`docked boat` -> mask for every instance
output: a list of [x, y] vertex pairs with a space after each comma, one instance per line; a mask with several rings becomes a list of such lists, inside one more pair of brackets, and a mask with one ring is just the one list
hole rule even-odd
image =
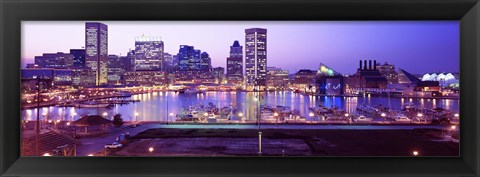
[[86, 102], [75, 103], [75, 107], [84, 108], [104, 108], [109, 107], [112, 105], [107, 103], [102, 103], [95, 101], [84, 101]]
[[119, 97], [131, 97], [132, 95], [132, 93], [128, 91], [120, 91], [118, 94]]

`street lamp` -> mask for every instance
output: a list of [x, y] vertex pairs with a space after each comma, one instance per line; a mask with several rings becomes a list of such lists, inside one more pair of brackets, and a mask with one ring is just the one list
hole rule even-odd
[[456, 128], [456, 126], [454, 125], [453, 126], [452, 124], [451, 129], [453, 132]]
[[[168, 115], [172, 118], [170, 118], [172, 122], [174, 114], [175, 113], [171, 113]], [[168, 119], [168, 118], [167, 117], [167, 119]]]
[[149, 147], [148, 151], [151, 152], [155, 151], [154, 150], [154, 148], [153, 147]]
[[134, 113], [135, 117], [135, 122], [139, 121], [138, 120], [137, 118], [139, 115], [139, 113], [137, 112]]
[[44, 153], [43, 156], [50, 156], [52, 155], [48, 153]]
[[279, 116], [278, 118], [279, 114], [276, 112], [275, 111], [274, 116], [276, 118], [276, 122], [278, 126], [278, 122]]
[[384, 119], [385, 122], [386, 120], [386, 113], [381, 113], [381, 117], [385, 118]]
[[413, 151], [413, 155], [416, 156], [420, 155], [419, 154], [419, 152], [417, 151]]
[[75, 120], [75, 116], [78, 114], [75, 112], [73, 112], [72, 116], [72, 120], [73, 122]]

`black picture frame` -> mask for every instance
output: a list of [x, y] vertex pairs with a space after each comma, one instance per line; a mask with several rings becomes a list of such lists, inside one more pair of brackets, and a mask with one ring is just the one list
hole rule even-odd
[[[0, 176], [480, 176], [479, 156], [479, 141], [480, 61], [480, 28], [480, 5], [477, 0], [300, 0], [141, 0], [0, 0], [0, 41], [0, 125], [1, 129], [0, 140]], [[20, 22], [26, 20], [63, 20], [67, 21], [78, 20], [112, 21], [121, 20], [277, 20], [444, 20], [460, 20], [460, 84], [461, 88], [460, 105], [461, 122], [460, 157], [355, 157], [293, 157], [285, 158], [275, 157], [109, 157], [50, 157], [20, 157], [20, 81], [21, 27]]]

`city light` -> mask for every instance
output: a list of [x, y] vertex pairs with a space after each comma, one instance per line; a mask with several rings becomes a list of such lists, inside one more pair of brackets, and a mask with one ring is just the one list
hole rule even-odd
[[206, 112], [202, 115], [207, 116], [208, 116], [208, 113]]
[[42, 115], [45, 116], [48, 114], [45, 112], [43, 112]]
[[135, 112], [135, 116], [139, 116], [139, 113], [137, 112]]
[[413, 155], [416, 156], [420, 155], [419, 154], [419, 152], [417, 151], [413, 151]]
[[71, 126], [69, 125], [72, 123], [68, 122], [66, 124], [67, 126]]
[[243, 117], [243, 113], [241, 112], [239, 113], [238, 114], [239, 117]]
[[453, 117], [459, 117], [459, 114], [457, 113], [453, 115], [455, 116]]
[[382, 118], [383, 117], [386, 117], [386, 113], [381, 113]]
[[173, 116], [174, 116], [174, 113], [171, 113], [168, 115]]
[[58, 123], [62, 120], [59, 119], [55, 121], [57, 122]]
[[422, 113], [418, 113], [417, 115], [418, 117], [422, 117], [424, 115]]
[[345, 117], [348, 117], [350, 115], [347, 113], [345, 113]]
[[314, 115], [313, 111], [312, 113], [311, 111], [309, 114], [310, 117], [313, 117]]
[[52, 123], [52, 120], [48, 120], [48, 123]]
[[154, 148], [153, 147], [149, 147], [148, 151], [151, 152], [155, 151], [154, 150]]
[[275, 118], [276, 117], [279, 115], [276, 111], [274, 114]]
[[48, 153], [44, 153], [43, 156], [50, 156], [52, 155]]
[[453, 124], [451, 127], [451, 130], [455, 130], [456, 128], [455, 124], [454, 126]]
[[102, 114], [104, 117], [108, 116], [108, 114], [109, 113], [105, 112]]
[[88, 154], [88, 156], [95, 156], [92, 154]]

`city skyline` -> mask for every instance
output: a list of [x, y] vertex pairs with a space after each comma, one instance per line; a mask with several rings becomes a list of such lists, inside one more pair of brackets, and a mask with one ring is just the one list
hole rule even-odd
[[[180, 45], [189, 45], [194, 46], [209, 54], [214, 67], [225, 67], [231, 44], [234, 40], [238, 40], [243, 47], [245, 44], [244, 29], [255, 27], [268, 29], [268, 67], [276, 67], [286, 69], [292, 74], [301, 69], [317, 69], [320, 63], [324, 63], [344, 74], [353, 74], [357, 66], [357, 61], [361, 59], [375, 59], [381, 64], [387, 62], [414, 73], [435, 72], [459, 72], [459, 49], [458, 22], [454, 21], [416, 22], [409, 21], [395, 22], [368, 22], [363, 22], [103, 22], [109, 27], [108, 48], [109, 54], [126, 55], [129, 49], [135, 49], [134, 38], [142, 35], [155, 36], [161, 36], [165, 46], [165, 52], [175, 55], [179, 49]], [[68, 53], [69, 49], [81, 48], [84, 44], [84, 22], [22, 22], [22, 68], [28, 63], [33, 63], [33, 57], [48, 53], [64, 52]], [[410, 65], [412, 61], [418, 62], [414, 65]], [[195, 30], [191, 30], [194, 26]]]

